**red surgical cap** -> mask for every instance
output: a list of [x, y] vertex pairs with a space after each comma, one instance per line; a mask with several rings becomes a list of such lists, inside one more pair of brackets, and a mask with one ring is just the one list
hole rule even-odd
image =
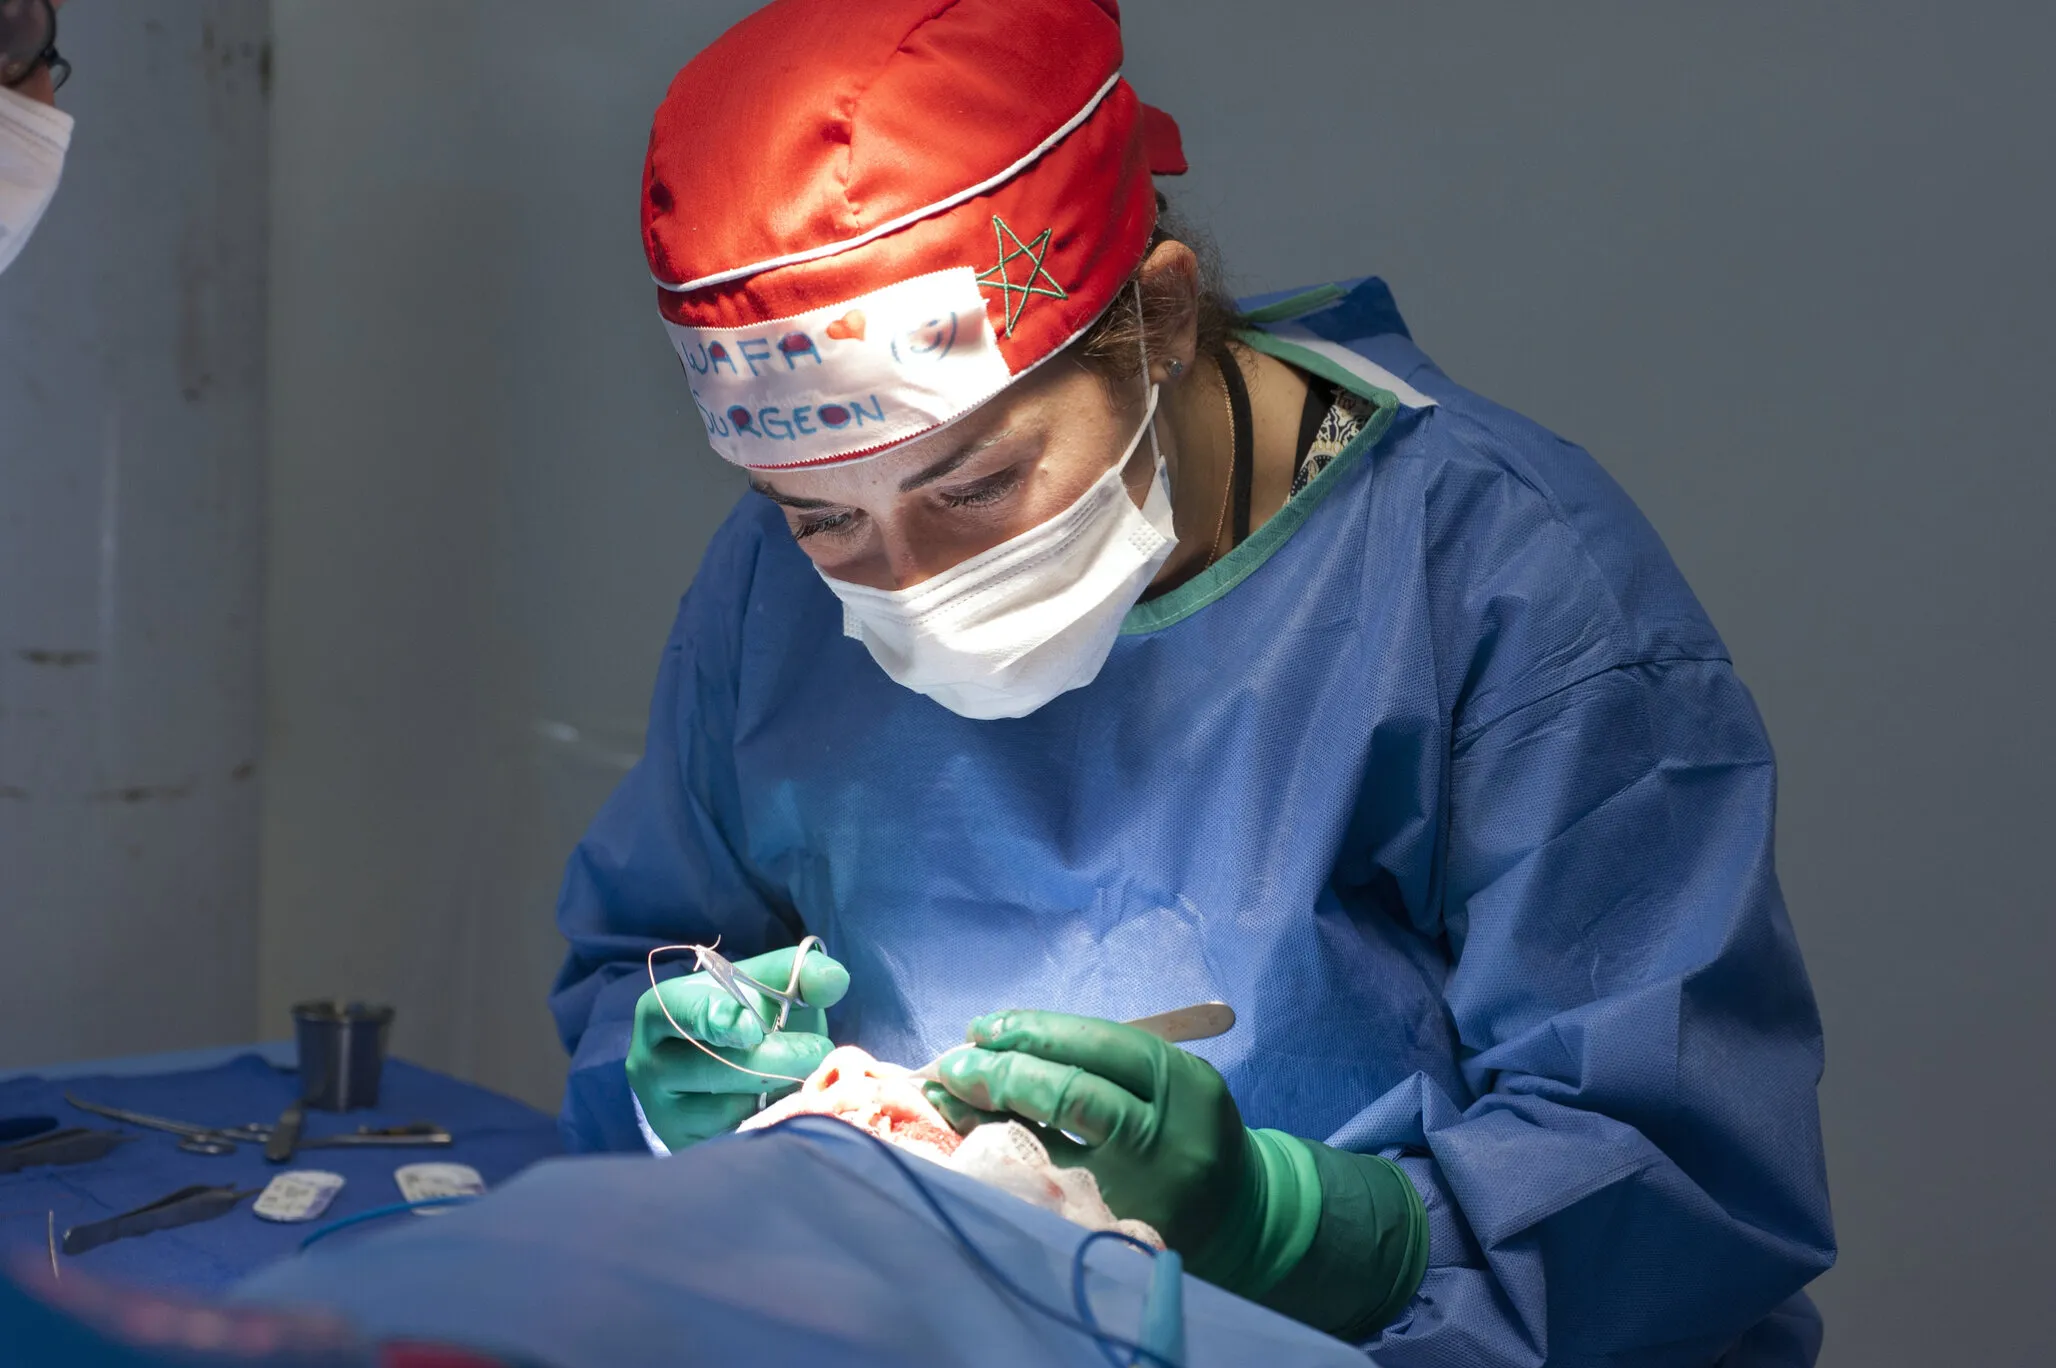
[[1115, 0], [777, 0], [732, 28], [679, 72], [655, 116], [644, 177], [642, 234], [665, 320], [717, 452], [738, 465], [770, 470], [859, 459], [953, 421], [1077, 337], [1101, 314], [1143, 258], [1156, 216], [1153, 176], [1186, 170], [1176, 123], [1140, 101], [1120, 75], [1122, 42]]

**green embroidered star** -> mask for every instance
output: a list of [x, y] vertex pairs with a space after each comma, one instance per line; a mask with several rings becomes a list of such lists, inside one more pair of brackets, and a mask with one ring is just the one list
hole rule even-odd
[[[1003, 334], [1010, 335], [1031, 295], [1041, 295], [1060, 300], [1068, 299], [1067, 291], [1044, 269], [1043, 263], [1053, 231], [1047, 227], [1027, 245], [997, 214], [993, 218], [998, 259], [995, 265], [976, 276], [979, 285], [1001, 289], [1005, 316]], [[1030, 262], [1031, 269], [1024, 283], [1017, 284], [1011, 278], [1009, 270], [1011, 262], [1024, 258]], [[1010, 238], [1013, 244], [1010, 250], [1006, 244]], [[1038, 278], [1047, 284], [1037, 284]]]

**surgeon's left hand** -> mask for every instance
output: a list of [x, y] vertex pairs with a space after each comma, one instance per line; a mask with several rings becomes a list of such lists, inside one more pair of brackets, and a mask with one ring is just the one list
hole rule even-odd
[[1364, 1340], [1408, 1306], [1427, 1267], [1427, 1219], [1423, 1202], [1405, 1173], [1388, 1158], [1339, 1150], [1270, 1129], [1246, 1129], [1225, 1081], [1210, 1064], [1139, 1029], [1103, 1020], [1042, 1011], [1009, 1011], [978, 1019], [966, 1033], [973, 1046], [945, 1055], [926, 1094], [959, 1131], [1009, 1113], [1035, 1124], [1055, 1163], [1092, 1170], [1113, 1213], [1151, 1223], [1199, 1276], [1352, 1342]]
[[928, 1097], [960, 1131], [996, 1113], [1010, 1113], [1035, 1123], [1056, 1164], [1089, 1168], [1114, 1214], [1153, 1225], [1199, 1276], [1254, 1297], [1282, 1271], [1256, 1265], [1305, 1250], [1257, 1250], [1269, 1201], [1286, 1196], [1292, 1155], [1278, 1153], [1277, 1133], [1248, 1131], [1221, 1075], [1210, 1064], [1139, 1029], [1103, 1020], [1051, 1012], [1021, 1010], [994, 1014], [972, 1022], [966, 1034], [974, 1046], [945, 1055], [939, 1069], [942, 1086], [928, 1085]]

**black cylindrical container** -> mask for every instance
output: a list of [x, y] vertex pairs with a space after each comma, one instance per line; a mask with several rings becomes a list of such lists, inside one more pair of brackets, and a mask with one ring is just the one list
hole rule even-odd
[[378, 1098], [388, 1032], [394, 1011], [388, 1007], [354, 1003], [343, 1006], [331, 1000], [303, 1002], [293, 1007], [303, 1102], [322, 1110], [341, 1111], [373, 1106]]

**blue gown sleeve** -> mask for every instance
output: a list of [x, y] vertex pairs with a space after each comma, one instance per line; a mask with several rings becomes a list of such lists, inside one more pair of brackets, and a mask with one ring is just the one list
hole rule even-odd
[[[1469, 1106], [1418, 1076], [1408, 1106], [1418, 1139], [1398, 1154], [1430, 1212], [1430, 1266], [1411, 1308], [1369, 1347], [1386, 1368], [1545, 1364], [1647, 1368], [1715, 1362], [1830, 1264], [1833, 1254], [1815, 1089], [1823, 1064], [1818, 1016], [1773, 870], [1774, 767], [1755, 707], [1725, 660], [1679, 657], [1607, 667], [1479, 724], [1459, 722], [1453, 737], [1443, 923], [1455, 960], [1444, 994], [1462, 1041]], [[1804, 1348], [1754, 1362], [1811, 1362]]]
[[635, 1004], [647, 986], [645, 957], [655, 945], [721, 940], [723, 952], [737, 959], [796, 942], [803, 931], [790, 904], [755, 875], [746, 860], [732, 747], [742, 617], [757, 545], [733, 516], [716, 539], [685, 597], [664, 650], [642, 756], [605, 805], [568, 861], [556, 917], [570, 948], [549, 1002], [571, 1061], [560, 1123], [569, 1150], [644, 1150], [624, 1069]]

